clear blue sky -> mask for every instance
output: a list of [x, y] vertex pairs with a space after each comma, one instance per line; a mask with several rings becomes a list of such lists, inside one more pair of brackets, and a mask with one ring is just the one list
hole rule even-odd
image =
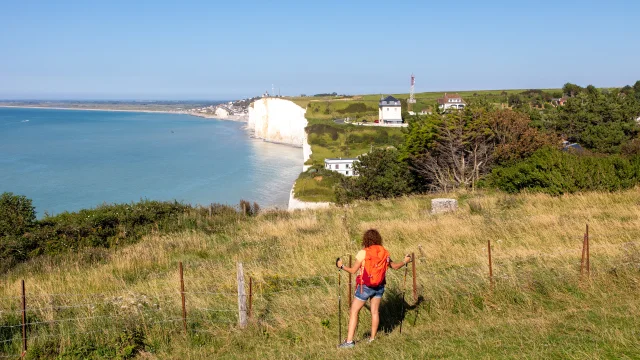
[[336, 1], [174, 1], [20, 1], [0, 0], [0, 98], [97, 99], [227, 99], [261, 94], [275, 84], [286, 95], [326, 92], [351, 93], [385, 93], [408, 92], [410, 73], [416, 73], [416, 91], [560, 87], [566, 82], [604, 86], [622, 86], [640, 80], [640, 1], [581, 1], [490, 1], [463, 0], [453, 1]]

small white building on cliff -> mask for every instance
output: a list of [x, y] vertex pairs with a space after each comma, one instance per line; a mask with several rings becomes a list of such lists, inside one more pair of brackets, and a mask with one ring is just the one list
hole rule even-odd
[[337, 172], [343, 175], [348, 176], [357, 176], [354, 170], [353, 163], [359, 161], [357, 158], [326, 158], [324, 162], [325, 162], [325, 169]]
[[385, 124], [402, 124], [401, 106], [401, 102], [397, 99], [392, 96], [388, 96], [380, 100], [379, 105], [379, 122]]

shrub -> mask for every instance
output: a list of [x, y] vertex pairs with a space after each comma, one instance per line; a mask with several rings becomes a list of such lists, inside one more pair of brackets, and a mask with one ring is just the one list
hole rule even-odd
[[239, 206], [240, 212], [241, 213], [247, 216], [253, 216], [258, 215], [260, 209], [259, 205], [255, 202], [252, 204], [248, 201], [244, 200], [240, 200]]
[[337, 140], [340, 133], [344, 133], [344, 129], [340, 128], [327, 124], [314, 124], [306, 127], [306, 132], [310, 135], [316, 134], [315, 135], [321, 138], [325, 134], [329, 134], [332, 140]]
[[338, 113], [343, 114], [363, 113], [368, 112], [373, 112], [377, 110], [374, 108], [366, 107], [368, 106], [364, 103], [356, 102], [358, 103], [350, 103], [347, 107], [343, 109], [337, 110]]
[[488, 183], [510, 193], [514, 193], [525, 189], [557, 195], [582, 191], [614, 191], [631, 188], [640, 182], [640, 157], [634, 157], [630, 159], [619, 156], [594, 156], [580, 155], [546, 148], [536, 152], [528, 159], [512, 166], [495, 168], [490, 177]]
[[34, 225], [36, 217], [35, 209], [32, 205], [32, 201], [24, 196], [6, 192], [0, 195], [0, 237], [2, 236], [21, 235]]
[[[226, 225], [235, 223], [239, 218], [238, 211], [230, 206], [213, 204], [208, 208], [195, 208], [189, 205], [176, 202], [145, 201], [129, 204], [110, 204], [71, 213], [67, 212], [35, 221], [35, 213], [29, 199], [9, 194], [3, 194], [3, 211], [7, 214], [1, 217], [5, 228], [12, 229], [10, 233], [4, 231], [0, 237], [0, 272], [6, 271], [18, 263], [40, 255], [48, 254], [53, 255], [71, 250], [75, 251], [84, 248], [109, 248], [114, 246], [136, 242], [144, 235], [157, 231], [166, 233], [191, 229], [201, 229], [207, 231], [216, 231]], [[247, 215], [256, 215], [260, 209], [257, 203], [247, 203]], [[210, 210], [213, 216], [207, 217]]]
[[410, 193], [412, 189], [409, 179], [410, 179], [409, 169], [406, 163], [399, 160], [399, 152], [394, 149], [375, 149], [366, 155], [358, 157], [360, 161], [354, 163], [354, 169], [359, 175], [358, 177], [348, 178], [344, 178], [341, 185], [337, 190], [336, 196], [338, 202], [343, 203], [348, 202], [354, 199], [371, 199], [395, 197]]

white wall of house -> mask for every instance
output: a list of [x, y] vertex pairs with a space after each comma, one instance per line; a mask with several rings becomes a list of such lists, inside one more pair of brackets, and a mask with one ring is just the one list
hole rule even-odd
[[444, 104], [439, 106], [439, 108], [446, 110], [449, 109], [463, 109], [465, 106], [465, 104], [460, 102], [455, 102], [451, 101], [453, 102], [448, 102]]
[[325, 169], [337, 172], [341, 174], [347, 176], [358, 176], [355, 172], [353, 167], [353, 163], [359, 161], [356, 159], [325, 159]]
[[379, 119], [380, 121], [384, 121], [401, 122], [402, 120], [401, 111], [401, 107], [399, 106], [380, 106], [379, 109]]

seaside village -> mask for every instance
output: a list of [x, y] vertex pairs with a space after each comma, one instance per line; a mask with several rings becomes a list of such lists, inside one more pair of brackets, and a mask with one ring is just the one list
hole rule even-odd
[[[266, 91], [260, 96], [203, 107], [195, 108], [188, 110], [189, 114], [205, 117], [212, 117], [224, 119], [232, 119], [242, 121], [249, 121], [249, 108], [252, 103], [259, 99], [286, 98], [280, 95], [280, 91], [272, 86], [272, 92]], [[350, 124], [360, 126], [393, 127], [405, 127], [409, 125], [402, 119], [402, 101], [392, 95], [381, 95], [378, 104], [378, 118], [374, 120], [344, 118], [332, 120], [338, 124]], [[354, 162], [358, 162], [358, 158], [325, 158], [324, 163], [325, 169], [337, 172], [349, 177], [358, 175], [354, 168]], [[464, 109], [467, 104], [458, 93], [444, 93], [442, 97], [437, 99], [439, 111], [447, 112]], [[412, 105], [416, 103], [415, 94], [415, 77], [412, 73], [410, 92], [407, 102], [409, 115], [426, 115], [432, 113], [427, 108], [417, 112], [412, 111]], [[313, 95], [320, 101], [326, 96], [337, 97], [337, 93]], [[300, 98], [308, 98], [305, 94]]]

